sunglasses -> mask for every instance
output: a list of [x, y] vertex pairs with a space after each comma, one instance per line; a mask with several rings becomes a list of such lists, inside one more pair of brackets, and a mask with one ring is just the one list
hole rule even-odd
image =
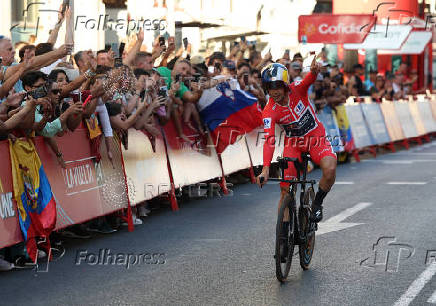
[[52, 94], [57, 95], [61, 93], [61, 90], [59, 89], [54, 89], [50, 91], [52, 92], [50, 93], [54, 93]]

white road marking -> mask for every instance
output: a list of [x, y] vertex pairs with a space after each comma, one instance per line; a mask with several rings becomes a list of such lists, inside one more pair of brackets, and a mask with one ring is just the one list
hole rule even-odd
[[398, 155], [419, 155], [417, 156], [422, 155], [436, 155], [436, 153], [426, 152], [415, 152], [417, 153], [411, 152], [403, 152], [405, 153], [401, 152], [403, 153], [398, 153]]
[[361, 202], [352, 207], [346, 209], [337, 215], [332, 217], [325, 221], [325, 222], [332, 223], [337, 223], [341, 222], [347, 218], [368, 207], [372, 205], [372, 203], [368, 202]]
[[317, 230], [316, 235], [320, 235], [325, 234], [330, 232], [339, 231], [348, 228], [363, 224], [364, 223], [343, 223], [342, 221], [349, 217], [366, 208], [372, 205], [372, 203], [366, 202], [361, 202], [350, 208], [346, 209], [337, 215], [330, 218], [324, 222], [320, 222], [318, 232]]
[[413, 164], [414, 162], [415, 161], [407, 160], [392, 160], [388, 161], [382, 161], [382, 163], [387, 164]]
[[385, 184], [392, 185], [425, 185], [428, 183], [426, 182], [410, 182], [404, 181], [406, 182], [388, 182]]
[[335, 185], [353, 185], [354, 183], [355, 182], [349, 181], [340, 181], [338, 182], [339, 181], [335, 182]]
[[412, 159], [404, 160], [383, 160], [377, 159], [379, 160], [365, 160], [362, 162], [376, 162], [386, 164], [410, 164], [422, 162], [436, 162], [436, 159], [418, 159], [410, 160]]
[[244, 193], [240, 195], [244, 196], [249, 196], [252, 194], [250, 193]]
[[398, 299], [394, 305], [395, 306], [406, 306], [410, 304], [420, 292], [424, 287], [432, 278], [436, 272], [436, 263], [432, 263], [424, 270], [418, 278], [414, 280], [405, 293]]
[[436, 290], [435, 290], [432, 295], [427, 301], [427, 302], [432, 304], [436, 304]]

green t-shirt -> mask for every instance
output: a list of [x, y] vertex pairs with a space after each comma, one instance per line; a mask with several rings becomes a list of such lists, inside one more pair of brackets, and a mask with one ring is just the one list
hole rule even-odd
[[[166, 67], [159, 67], [157, 69], [159, 73], [164, 79], [167, 85], [168, 90], [171, 89], [171, 85], [172, 81], [171, 76], [172, 71]], [[176, 96], [176, 97], [181, 98], [185, 92], [189, 91], [189, 90], [183, 82], [180, 82], [180, 89], [177, 91]]]

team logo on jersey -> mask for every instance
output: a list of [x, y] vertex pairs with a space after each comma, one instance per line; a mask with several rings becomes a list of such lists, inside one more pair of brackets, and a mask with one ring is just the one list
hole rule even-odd
[[268, 129], [271, 128], [271, 118], [265, 118], [263, 119], [264, 125], [264, 129]]
[[296, 106], [295, 105], [294, 112], [299, 116], [300, 116], [304, 110], [305, 107], [304, 106], [303, 102], [300, 100]]

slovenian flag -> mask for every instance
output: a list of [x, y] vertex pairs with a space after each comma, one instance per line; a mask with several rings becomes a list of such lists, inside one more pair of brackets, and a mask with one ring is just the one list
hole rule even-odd
[[[12, 167], [14, 197], [16, 201], [19, 214], [19, 222], [29, 257], [35, 262], [37, 257], [37, 244], [41, 247], [45, 249], [47, 254], [49, 254], [50, 246], [49, 236], [56, 224], [56, 203], [48, 180], [33, 142], [30, 140], [16, 140], [13, 144], [10, 140], [10, 152]], [[40, 238], [37, 243], [36, 237]]]
[[240, 90], [236, 80], [233, 80], [220, 83], [213, 88], [208, 89], [204, 91], [198, 103], [198, 106], [202, 120], [207, 126], [211, 132], [212, 139], [218, 154], [222, 153], [226, 147], [236, 141], [238, 136], [243, 135], [262, 125], [262, 120], [261, 111], [258, 107], [256, 98], [250, 94]]

